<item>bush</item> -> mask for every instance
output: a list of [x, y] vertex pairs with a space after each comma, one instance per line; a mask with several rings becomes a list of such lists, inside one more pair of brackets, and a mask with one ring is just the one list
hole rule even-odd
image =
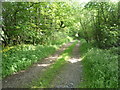
[[117, 88], [118, 86], [118, 55], [113, 51], [117, 51], [115, 50], [117, 49], [113, 48], [110, 50], [102, 50], [97, 48], [91, 47], [90, 49], [90, 45], [84, 42], [81, 46], [81, 49], [83, 49], [86, 51], [81, 50], [83, 55], [81, 56], [85, 56], [84, 57], [82, 61], [84, 68], [84, 77], [85, 81], [83, 82], [84, 84], [80, 87], [95, 88]]

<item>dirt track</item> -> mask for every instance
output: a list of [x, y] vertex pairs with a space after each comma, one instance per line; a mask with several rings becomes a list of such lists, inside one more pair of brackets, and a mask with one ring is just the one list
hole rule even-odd
[[52, 64], [53, 64], [58, 57], [66, 48], [72, 44], [72, 42], [67, 44], [66, 44], [62, 46], [59, 50], [56, 51], [54, 55], [52, 55], [49, 57], [42, 60], [42, 63], [41, 61], [33, 65], [27, 70], [24, 71], [24, 70], [17, 73], [2, 80], [2, 88], [20, 88], [24, 87], [25, 89], [25, 85], [31, 83], [33, 81], [38, 79], [38, 77], [40, 77], [46, 68], [47, 68]]
[[[2, 84], [2, 88], [26, 88], [27, 86], [27, 84], [29, 84], [33, 81], [37, 81], [38, 77], [42, 76], [42, 75], [46, 69], [47, 68], [54, 63], [62, 52], [69, 46], [74, 42], [72, 42], [64, 45], [52, 55], [50, 57], [46, 58], [39, 62], [33, 65], [28, 69], [24, 71], [21, 71], [15, 74], [4, 79], [3, 78]], [[68, 63], [68, 64], [65, 65], [59, 73], [60, 74], [56, 76], [52, 82], [51, 85], [52, 88], [74, 88], [78, 85], [79, 85], [82, 80], [82, 68], [80, 54], [79, 48], [80, 44], [79, 43], [74, 47], [71, 58], [68, 61], [67, 59]]]
[[81, 44], [78, 43], [73, 50], [72, 55], [72, 57], [68, 60], [68, 64], [61, 70], [59, 75], [56, 76], [52, 83], [51, 87], [60, 88], [74, 88], [78, 85], [79, 85], [82, 80], [82, 68], [80, 55], [79, 46]]

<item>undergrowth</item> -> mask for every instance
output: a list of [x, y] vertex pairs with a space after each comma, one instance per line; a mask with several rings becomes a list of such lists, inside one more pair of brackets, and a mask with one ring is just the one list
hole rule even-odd
[[17, 45], [19, 46], [9, 47], [5, 48], [2, 53], [2, 76], [3, 78], [12, 74], [21, 70], [24, 70], [30, 66], [34, 63], [41, 60], [47, 56], [53, 53], [54, 53], [58, 46], [52, 46], [48, 45], [50, 46], [45, 45], [47, 46], [39, 45], [35, 46], [31, 45]]
[[82, 42], [81, 40], [81, 45], [80, 49], [81, 55], [83, 59], [82, 61], [83, 65], [83, 69], [84, 73], [83, 72], [84, 80], [81, 84], [80, 87], [83, 88], [117, 88], [118, 86], [118, 58], [117, 51], [118, 49], [114, 47], [108, 50], [102, 50], [98, 48], [93, 47], [91, 44], [87, 43], [83, 40]]

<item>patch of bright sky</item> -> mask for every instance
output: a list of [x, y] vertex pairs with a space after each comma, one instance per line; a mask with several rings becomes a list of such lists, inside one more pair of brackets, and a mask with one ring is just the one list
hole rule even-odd
[[[78, 6], [77, 7], [80, 6], [80, 7], [84, 7], [85, 4], [92, 0], [70, 0], [70, 3], [73, 4], [74, 7], [74, 3], [76, 5], [78, 4]], [[76, 3], [76, 4], [75, 3]]]
[[69, 1], [75, 2], [82, 3], [95, 2], [95, 1], [100, 2], [119, 2], [120, 0], [71, 0]]
[[82, 2], [86, 3], [92, 0], [73, 0], [71, 1], [75, 2], [84, 3]]
[[116, 2], [120, 1], [120, 0], [2, 0], [2, 1], [6, 2], [4, 1], [15, 2], [19, 1], [22, 2], [27, 2], [25, 1], [30, 2], [68, 2], [69, 1], [82, 3], [86, 3], [90, 1], [95, 2], [93, 1], [102, 2], [110, 2], [108, 1], [112, 2]]
[[112, 2], [119, 2], [120, 0], [109, 0]]
[[[85, 3], [92, 2], [111, 2], [116, 3], [120, 1], [120, 0], [67, 0], [69, 1], [70, 1], [71, 5], [72, 4], [76, 3], [80, 5], [80, 7], [85, 7], [83, 6], [87, 4]], [[66, 1], [66, 0], [65, 0], [65, 1]]]

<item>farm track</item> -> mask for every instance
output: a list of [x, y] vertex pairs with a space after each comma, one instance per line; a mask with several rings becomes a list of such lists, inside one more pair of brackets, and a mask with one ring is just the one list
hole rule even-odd
[[51, 65], [53, 64], [66, 48], [70, 46], [73, 42], [71, 42], [69, 43], [64, 45], [52, 55], [46, 58], [41, 61], [38, 62], [34, 64], [29, 68], [27, 70], [23, 70], [17, 73], [7, 77], [8, 78], [3, 79], [2, 82], [2, 88], [22, 88], [22, 87], [26, 88], [25, 85], [31, 83], [33, 81], [37, 80], [38, 78], [38, 77], [42, 76], [43, 72]]
[[80, 51], [79, 50], [80, 45], [81, 44], [77, 43], [72, 52], [72, 55], [70, 59], [68, 60], [68, 64], [63, 68], [62, 69], [59, 74], [59, 75], [56, 76], [51, 85], [51, 87], [56, 88], [74, 88], [80, 84], [80, 82], [84, 81], [83, 80], [82, 73], [82, 67], [80, 55]]

